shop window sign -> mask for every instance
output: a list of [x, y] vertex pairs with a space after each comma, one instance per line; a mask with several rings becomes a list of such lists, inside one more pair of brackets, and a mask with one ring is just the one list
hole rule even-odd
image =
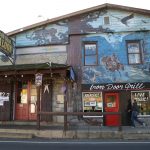
[[150, 91], [132, 91], [131, 93], [131, 97], [132, 101], [135, 100], [136, 100], [139, 107], [139, 114], [142, 115], [150, 115]]
[[[102, 93], [100, 92], [82, 92], [83, 109], [83, 112], [103, 112], [103, 106]], [[102, 115], [98, 115], [100, 116], [83, 116], [86, 117], [102, 117]]]

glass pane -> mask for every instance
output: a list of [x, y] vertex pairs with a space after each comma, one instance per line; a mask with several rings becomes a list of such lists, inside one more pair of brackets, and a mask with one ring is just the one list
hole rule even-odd
[[142, 115], [150, 115], [150, 95], [149, 91], [134, 91], [136, 92], [132, 92], [131, 95], [132, 103], [134, 99], [135, 100], [136, 100], [139, 107], [139, 114]]
[[109, 96], [108, 95], [106, 102], [107, 100], [107, 107], [116, 107], [116, 97], [113, 95]]
[[18, 92], [17, 97], [17, 103], [26, 104], [27, 104], [27, 82], [18, 82], [18, 90], [17, 94]]
[[128, 53], [139, 53], [140, 51], [139, 43], [128, 43]]
[[103, 112], [103, 104], [102, 97], [102, 93], [94, 92], [84, 92], [82, 93], [83, 107], [83, 111], [86, 112]]
[[22, 89], [21, 94], [21, 103], [23, 104], [27, 104], [27, 89]]
[[85, 55], [89, 55], [96, 54], [96, 44], [85, 44]]
[[129, 64], [137, 64], [141, 63], [140, 56], [140, 54], [129, 54]]
[[36, 104], [37, 98], [37, 94], [36, 87], [37, 86], [33, 85], [31, 87], [31, 103]]
[[97, 57], [95, 56], [86, 56], [85, 59], [85, 65], [96, 65], [97, 63]]

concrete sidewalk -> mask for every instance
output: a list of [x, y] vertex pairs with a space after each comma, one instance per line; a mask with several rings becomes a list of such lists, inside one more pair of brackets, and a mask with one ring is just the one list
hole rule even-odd
[[150, 139], [150, 127], [139, 127], [133, 128], [125, 126], [122, 127], [122, 131], [120, 131], [119, 132], [118, 127], [114, 127], [96, 126], [70, 126], [66, 132], [64, 130], [63, 132], [63, 127], [62, 125], [58, 126], [59, 125], [51, 126], [41, 126], [41, 129], [39, 130], [36, 129], [36, 125], [0, 125], [0, 137], [3, 138], [32, 138], [36, 137], [40, 138], [57, 139], [116, 139], [137, 140]]

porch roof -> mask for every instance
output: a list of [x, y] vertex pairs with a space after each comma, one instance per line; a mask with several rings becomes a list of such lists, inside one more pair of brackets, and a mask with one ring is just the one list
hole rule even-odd
[[44, 63], [30, 64], [24, 64], [10, 65], [0, 66], [0, 72], [3, 71], [10, 71], [11, 69], [11, 71], [15, 70], [13, 71], [28, 70], [34, 70], [32, 69], [36, 70], [35, 69], [39, 70], [40, 68], [40, 70], [43, 69], [51, 69], [49, 68], [54, 69], [59, 69], [63, 68], [66, 69], [70, 67], [71, 66], [69, 66], [65, 64], [60, 64], [48, 62]]
[[37, 73], [47, 74], [52, 73], [58, 73], [65, 76], [69, 79], [73, 81], [75, 81], [75, 74], [72, 67], [68, 65], [64, 64], [60, 64], [49, 62], [45, 62], [47, 63], [30, 64], [20, 64], [14, 65], [0, 66], [0, 75], [4, 76], [7, 75], [20, 75], [24, 74], [33, 75]]

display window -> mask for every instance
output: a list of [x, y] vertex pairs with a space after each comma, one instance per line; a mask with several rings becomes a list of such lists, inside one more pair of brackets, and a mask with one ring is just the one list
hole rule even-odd
[[135, 100], [136, 100], [139, 107], [139, 115], [150, 115], [150, 91], [132, 91], [131, 94], [132, 103], [134, 99]]
[[[103, 112], [103, 106], [102, 93], [100, 92], [82, 92], [83, 109], [83, 112]], [[102, 115], [98, 115], [100, 116], [83, 116], [86, 117], [102, 117]]]

